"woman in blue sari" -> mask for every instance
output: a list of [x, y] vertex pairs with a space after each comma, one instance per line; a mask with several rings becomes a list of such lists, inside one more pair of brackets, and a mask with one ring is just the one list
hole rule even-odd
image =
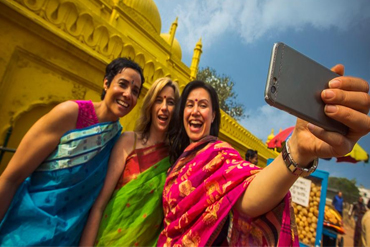
[[0, 246], [54, 246], [77, 246], [90, 209], [102, 187], [107, 169], [107, 165], [111, 149], [121, 133], [122, 128], [118, 120], [130, 112], [136, 104], [144, 79], [141, 67], [130, 59], [118, 58], [113, 61], [107, 66], [104, 81], [104, 86], [101, 102], [81, 101], [69, 101], [59, 104], [34, 124], [23, 138], [10, 162], [0, 178], [0, 197], [2, 201], [0, 205]]

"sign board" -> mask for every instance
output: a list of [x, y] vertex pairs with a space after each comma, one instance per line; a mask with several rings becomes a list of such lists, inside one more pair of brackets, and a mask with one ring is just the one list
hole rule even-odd
[[292, 197], [292, 201], [298, 204], [303, 206], [308, 207], [309, 203], [310, 194], [311, 186], [311, 180], [300, 177], [299, 177], [290, 189], [290, 190]]

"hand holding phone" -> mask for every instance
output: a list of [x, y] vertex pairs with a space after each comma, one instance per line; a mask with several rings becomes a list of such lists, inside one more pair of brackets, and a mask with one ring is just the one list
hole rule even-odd
[[328, 82], [339, 75], [309, 58], [283, 43], [275, 43], [272, 50], [271, 58], [265, 90], [265, 100], [268, 104], [298, 117], [304, 120], [312, 123], [329, 131], [334, 131], [346, 135], [349, 127], [327, 116], [324, 111], [325, 105], [321, 98], [321, 92], [328, 87]]

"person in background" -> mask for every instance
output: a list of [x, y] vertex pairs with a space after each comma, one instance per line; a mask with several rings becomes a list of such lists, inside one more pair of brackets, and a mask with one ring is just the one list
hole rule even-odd
[[365, 247], [369, 247], [370, 245], [370, 198], [367, 203], [367, 211], [364, 215], [362, 219], [362, 232], [361, 236], [362, 240], [362, 246]]
[[104, 185], [92, 209], [80, 241], [80, 246], [90, 246], [94, 245], [103, 246], [153, 246], [157, 240], [163, 224], [162, 193], [167, 171], [170, 166], [169, 157], [169, 151], [168, 132], [175, 106], [180, 96], [177, 84], [167, 77], [155, 80], [145, 97], [135, 132], [124, 132], [113, 149], [109, 163], [109, 167]]
[[358, 202], [354, 204], [353, 209], [353, 214], [355, 221], [354, 241], [354, 245], [352, 245], [356, 247], [358, 246], [362, 246], [361, 242], [362, 224], [362, 219], [366, 211], [366, 208], [362, 197], [359, 197]]
[[245, 160], [248, 161], [253, 164], [257, 165], [258, 163], [258, 154], [257, 150], [248, 149], [245, 155]]
[[342, 193], [340, 190], [336, 196], [335, 195], [332, 201], [332, 204], [334, 207], [343, 218], [343, 200]]
[[141, 67], [131, 60], [124, 58], [117, 58], [107, 65], [103, 83], [103, 91], [100, 102], [82, 101], [68, 101], [61, 103], [40, 119], [32, 126], [23, 138], [16, 151], [0, 178], [0, 246], [77, 246], [90, 209], [103, 185], [107, 170], [109, 156], [114, 144], [120, 136], [122, 128], [118, 120], [129, 113], [136, 105], [144, 79]]

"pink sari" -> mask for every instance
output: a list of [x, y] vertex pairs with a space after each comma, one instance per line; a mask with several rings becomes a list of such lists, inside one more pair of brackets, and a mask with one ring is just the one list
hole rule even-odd
[[189, 145], [174, 165], [167, 178], [163, 194], [163, 204], [165, 217], [164, 222], [164, 228], [158, 240], [158, 246], [211, 246], [217, 237], [230, 213], [230, 224], [228, 229], [227, 238], [228, 245], [233, 246], [299, 246], [293, 211], [291, 205], [289, 192], [284, 200], [273, 210], [257, 218], [247, 218], [239, 215], [233, 206], [246, 189], [255, 176], [261, 170], [256, 166], [243, 160], [237, 151], [227, 143], [218, 140], [214, 137], [208, 136], [200, 141]]

